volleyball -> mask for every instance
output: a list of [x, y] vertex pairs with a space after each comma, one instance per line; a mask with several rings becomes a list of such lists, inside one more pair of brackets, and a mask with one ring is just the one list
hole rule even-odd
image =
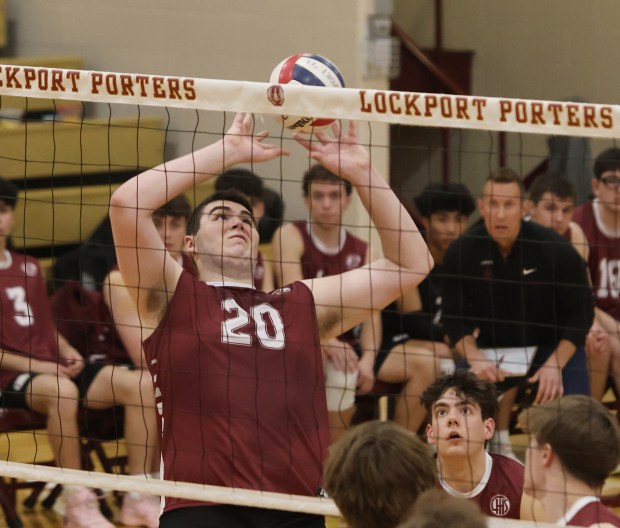
[[[270, 84], [285, 84], [341, 88], [345, 86], [344, 80], [338, 68], [329, 60], [321, 55], [304, 53], [290, 56], [279, 63], [272, 72], [269, 80]], [[325, 127], [333, 123], [334, 119], [297, 116], [281, 116], [285, 127], [292, 131], [299, 132], [310, 132], [314, 129]]]

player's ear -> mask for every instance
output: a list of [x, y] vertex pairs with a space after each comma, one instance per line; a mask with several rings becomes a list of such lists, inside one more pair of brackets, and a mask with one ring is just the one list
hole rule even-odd
[[555, 453], [553, 449], [549, 443], [546, 443], [538, 449], [542, 449], [542, 460], [543, 466], [547, 467], [551, 465], [551, 464], [555, 458]]
[[432, 426], [431, 424], [427, 424], [426, 429], [427, 442], [432, 445], [433, 444], [435, 444], [435, 439], [433, 436], [433, 431]]
[[195, 239], [193, 235], [185, 235], [184, 240], [185, 251], [189, 253], [194, 253], [196, 252]]
[[532, 200], [530, 199], [525, 199], [523, 203], [524, 216], [525, 215], [531, 215], [534, 208], [534, 204]]
[[491, 418], [487, 418], [489, 419], [484, 420], [483, 424], [484, 430], [484, 438], [485, 440], [489, 440], [493, 437], [496, 425], [494, 420]]

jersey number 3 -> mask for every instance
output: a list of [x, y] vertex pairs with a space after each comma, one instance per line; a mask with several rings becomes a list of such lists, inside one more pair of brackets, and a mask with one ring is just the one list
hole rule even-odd
[[24, 288], [20, 286], [5, 288], [7, 297], [12, 301], [14, 312], [14, 319], [19, 326], [26, 327], [30, 326], [33, 322], [33, 317], [31, 308], [26, 300], [26, 296]]
[[222, 303], [222, 309], [232, 315], [221, 323], [221, 338], [223, 343], [247, 346], [251, 346], [254, 333], [245, 328], [251, 320], [255, 329], [255, 333], [261, 346], [265, 348], [277, 350], [284, 348], [285, 338], [284, 325], [279, 311], [269, 304], [263, 303], [252, 307], [249, 313], [244, 309], [233, 299], [225, 299]]

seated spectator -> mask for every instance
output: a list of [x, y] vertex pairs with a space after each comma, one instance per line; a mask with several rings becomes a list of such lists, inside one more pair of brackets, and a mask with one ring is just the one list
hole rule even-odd
[[460, 500], [439, 489], [432, 489], [425, 492], [419, 497], [414, 505], [413, 515], [398, 528], [446, 528], [450, 527], [467, 528], [487, 528], [487, 520], [478, 507], [471, 502]]
[[421, 426], [426, 416], [426, 412], [419, 402], [419, 397], [424, 388], [436, 378], [438, 371], [451, 372], [455, 369], [451, 350], [444, 341], [444, 333], [441, 321], [441, 288], [442, 266], [445, 253], [451, 243], [465, 231], [468, 219], [475, 208], [473, 197], [464, 185], [457, 183], [430, 183], [414, 201], [425, 230], [427, 245], [436, 264], [432, 271], [416, 289], [402, 297], [382, 311], [383, 339], [375, 367], [378, 380], [395, 383], [404, 383], [403, 396], [397, 403], [394, 415], [394, 421], [415, 431]]
[[[572, 221], [575, 201], [575, 193], [571, 182], [562, 176], [553, 174], [543, 174], [536, 179], [529, 190], [529, 199], [525, 201], [526, 210], [531, 220], [543, 226], [554, 230], [569, 241], [584, 260], [588, 262], [589, 252], [589, 246], [582, 228], [576, 223]], [[586, 340], [586, 349], [590, 379], [591, 395], [600, 401], [606, 390], [610, 367], [610, 357], [611, 353], [609, 336], [595, 316], [595, 320]]]
[[[157, 457], [152, 444], [157, 435], [154, 408], [154, 398], [151, 379], [140, 372], [101, 364], [85, 363], [82, 357], [55, 328], [45, 283], [39, 263], [34, 259], [6, 249], [6, 241], [13, 227], [17, 190], [13, 184], [0, 178], [0, 364], [0, 407], [12, 407], [29, 409], [47, 416], [47, 434], [57, 465], [62, 468], [79, 469], [81, 464], [79, 431], [77, 420], [78, 405], [93, 409], [104, 409], [119, 405], [125, 406], [125, 432], [129, 470], [133, 474], [150, 473]], [[114, 526], [101, 515], [95, 493], [84, 487], [66, 487], [66, 525], [79, 528], [110, 528]], [[125, 525], [154, 527], [158, 526], [159, 502], [156, 498], [137, 494], [126, 494], [121, 512], [121, 520]]]
[[620, 461], [620, 430], [616, 419], [602, 404], [587, 396], [573, 395], [525, 410], [519, 417], [519, 426], [530, 435], [530, 442], [526, 452], [525, 490], [540, 500], [545, 513], [550, 521], [562, 526], [611, 526], [620, 527], [620, 519], [600, 502], [600, 495], [605, 480]]
[[391, 422], [371, 421], [352, 427], [332, 446], [324, 469], [324, 483], [326, 491], [339, 508], [348, 528], [395, 528], [410, 516], [417, 497], [423, 492], [436, 486], [436, 468], [429, 449], [411, 432]]
[[600, 153], [594, 163], [594, 177], [591, 182], [594, 199], [576, 209], [573, 218], [583, 229], [590, 248], [588, 265], [594, 289], [596, 308], [596, 321], [609, 337], [609, 344], [611, 356], [611, 373], [617, 391], [620, 392], [620, 148], [610, 148]]
[[529, 519], [533, 517], [531, 500], [523, 494], [524, 467], [521, 463], [503, 455], [486, 453], [485, 445], [493, 436], [498, 408], [498, 393], [494, 385], [475, 376], [470, 370], [458, 369], [453, 374], [443, 376], [434, 381], [424, 392], [421, 399], [430, 417], [430, 422], [427, 426], [427, 441], [436, 447], [439, 483], [446, 492], [458, 498], [469, 499], [476, 503], [484, 514], [491, 516], [518, 519]]
[[[488, 381], [501, 384], [506, 393], [504, 399], [514, 398], [519, 386], [529, 385], [536, 404], [555, 399], [565, 394], [589, 394], [589, 380], [585, 350], [586, 337], [593, 322], [593, 299], [585, 263], [569, 243], [556, 233], [533, 222], [524, 222], [523, 185], [518, 175], [506, 167], [492, 172], [484, 185], [479, 207], [483, 221], [450, 245], [444, 257], [444, 278], [442, 282], [442, 314], [445, 332], [454, 348], [477, 376]], [[498, 437], [504, 453], [513, 456], [509, 436], [511, 409], [506, 405], [498, 417]]]
[[[370, 253], [368, 244], [344, 228], [341, 220], [352, 199], [352, 185], [321, 166], [315, 164], [305, 173], [302, 186], [305, 205], [309, 214], [309, 220], [292, 222], [284, 225], [274, 234], [273, 249], [277, 285], [281, 287], [296, 281], [334, 275], [358, 268], [375, 259]], [[355, 393], [367, 393], [374, 385], [374, 365], [376, 351], [379, 345], [377, 336], [380, 328], [380, 318], [378, 313], [373, 319], [322, 344], [327, 392], [328, 415], [332, 442], [341, 436], [350, 423], [355, 410]]]
[[[142, 326], [135, 303], [127, 291], [128, 287], [137, 287], [126, 284], [119, 270], [114, 268], [104, 280], [103, 299], [111, 315], [118, 333], [129, 358], [135, 366], [146, 369], [142, 348]], [[180, 195], [167, 203], [153, 213], [153, 220], [160, 236], [170, 254], [188, 271], [195, 275], [195, 266], [191, 257], [186, 253], [182, 251], [184, 243], [187, 219], [190, 213], [190, 205], [185, 195]]]
[[[215, 191], [224, 191], [235, 189], [246, 195], [250, 200], [255, 218], [259, 223], [260, 229], [260, 220], [265, 216], [266, 206], [264, 199], [266, 190], [263, 184], [263, 180], [256, 174], [246, 169], [234, 168], [224, 172], [217, 177], [215, 183]], [[263, 253], [259, 250], [253, 281], [256, 289], [263, 291], [269, 292], [274, 290], [274, 274], [273, 267], [270, 261], [266, 259]]]

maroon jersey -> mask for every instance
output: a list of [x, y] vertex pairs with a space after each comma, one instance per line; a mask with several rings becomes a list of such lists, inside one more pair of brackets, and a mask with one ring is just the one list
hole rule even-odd
[[563, 526], [596, 527], [605, 523], [615, 527], [620, 527], [620, 518], [600, 502], [599, 498], [590, 496], [580, 498], [568, 511], [558, 524]]
[[[10, 251], [5, 251], [5, 260], [0, 267], [0, 346], [7, 351], [16, 352], [28, 357], [44, 361], [59, 362], [59, 356], [55, 329], [46, 289], [46, 284], [38, 260]], [[4, 389], [19, 373], [0, 369], [0, 390]]]
[[588, 202], [574, 211], [573, 220], [582, 227], [590, 248], [588, 264], [595, 295], [597, 307], [613, 316], [616, 320], [620, 320], [620, 237], [614, 238], [605, 233], [605, 229], [597, 218], [592, 202]]
[[524, 480], [524, 467], [521, 463], [502, 455], [494, 454], [486, 454], [486, 471], [479, 484], [471, 491], [467, 493], [457, 492], [440, 478], [440, 485], [445, 491], [454, 496], [472, 500], [478, 505], [483, 514], [494, 517], [501, 517], [519, 519]]
[[[155, 384], [162, 437], [161, 444], [164, 478], [168, 480], [313, 496], [321, 482], [322, 466], [329, 445], [324, 377], [314, 302], [311, 291], [300, 281], [269, 294], [238, 285], [214, 286], [200, 281], [183, 272], [162, 321], [153, 334], [144, 341], [144, 351]], [[165, 510], [204, 505], [196, 501], [166, 498]]]
[[[366, 262], [368, 244], [362, 240], [343, 229], [344, 237], [340, 251], [334, 254], [328, 254], [320, 249], [310, 235], [310, 224], [305, 221], [292, 222], [299, 231], [302, 237], [304, 246], [304, 252], [301, 258], [301, 265], [304, 280], [340, 274], [363, 266]], [[339, 339], [353, 345], [358, 344], [359, 326], [342, 334]]]

